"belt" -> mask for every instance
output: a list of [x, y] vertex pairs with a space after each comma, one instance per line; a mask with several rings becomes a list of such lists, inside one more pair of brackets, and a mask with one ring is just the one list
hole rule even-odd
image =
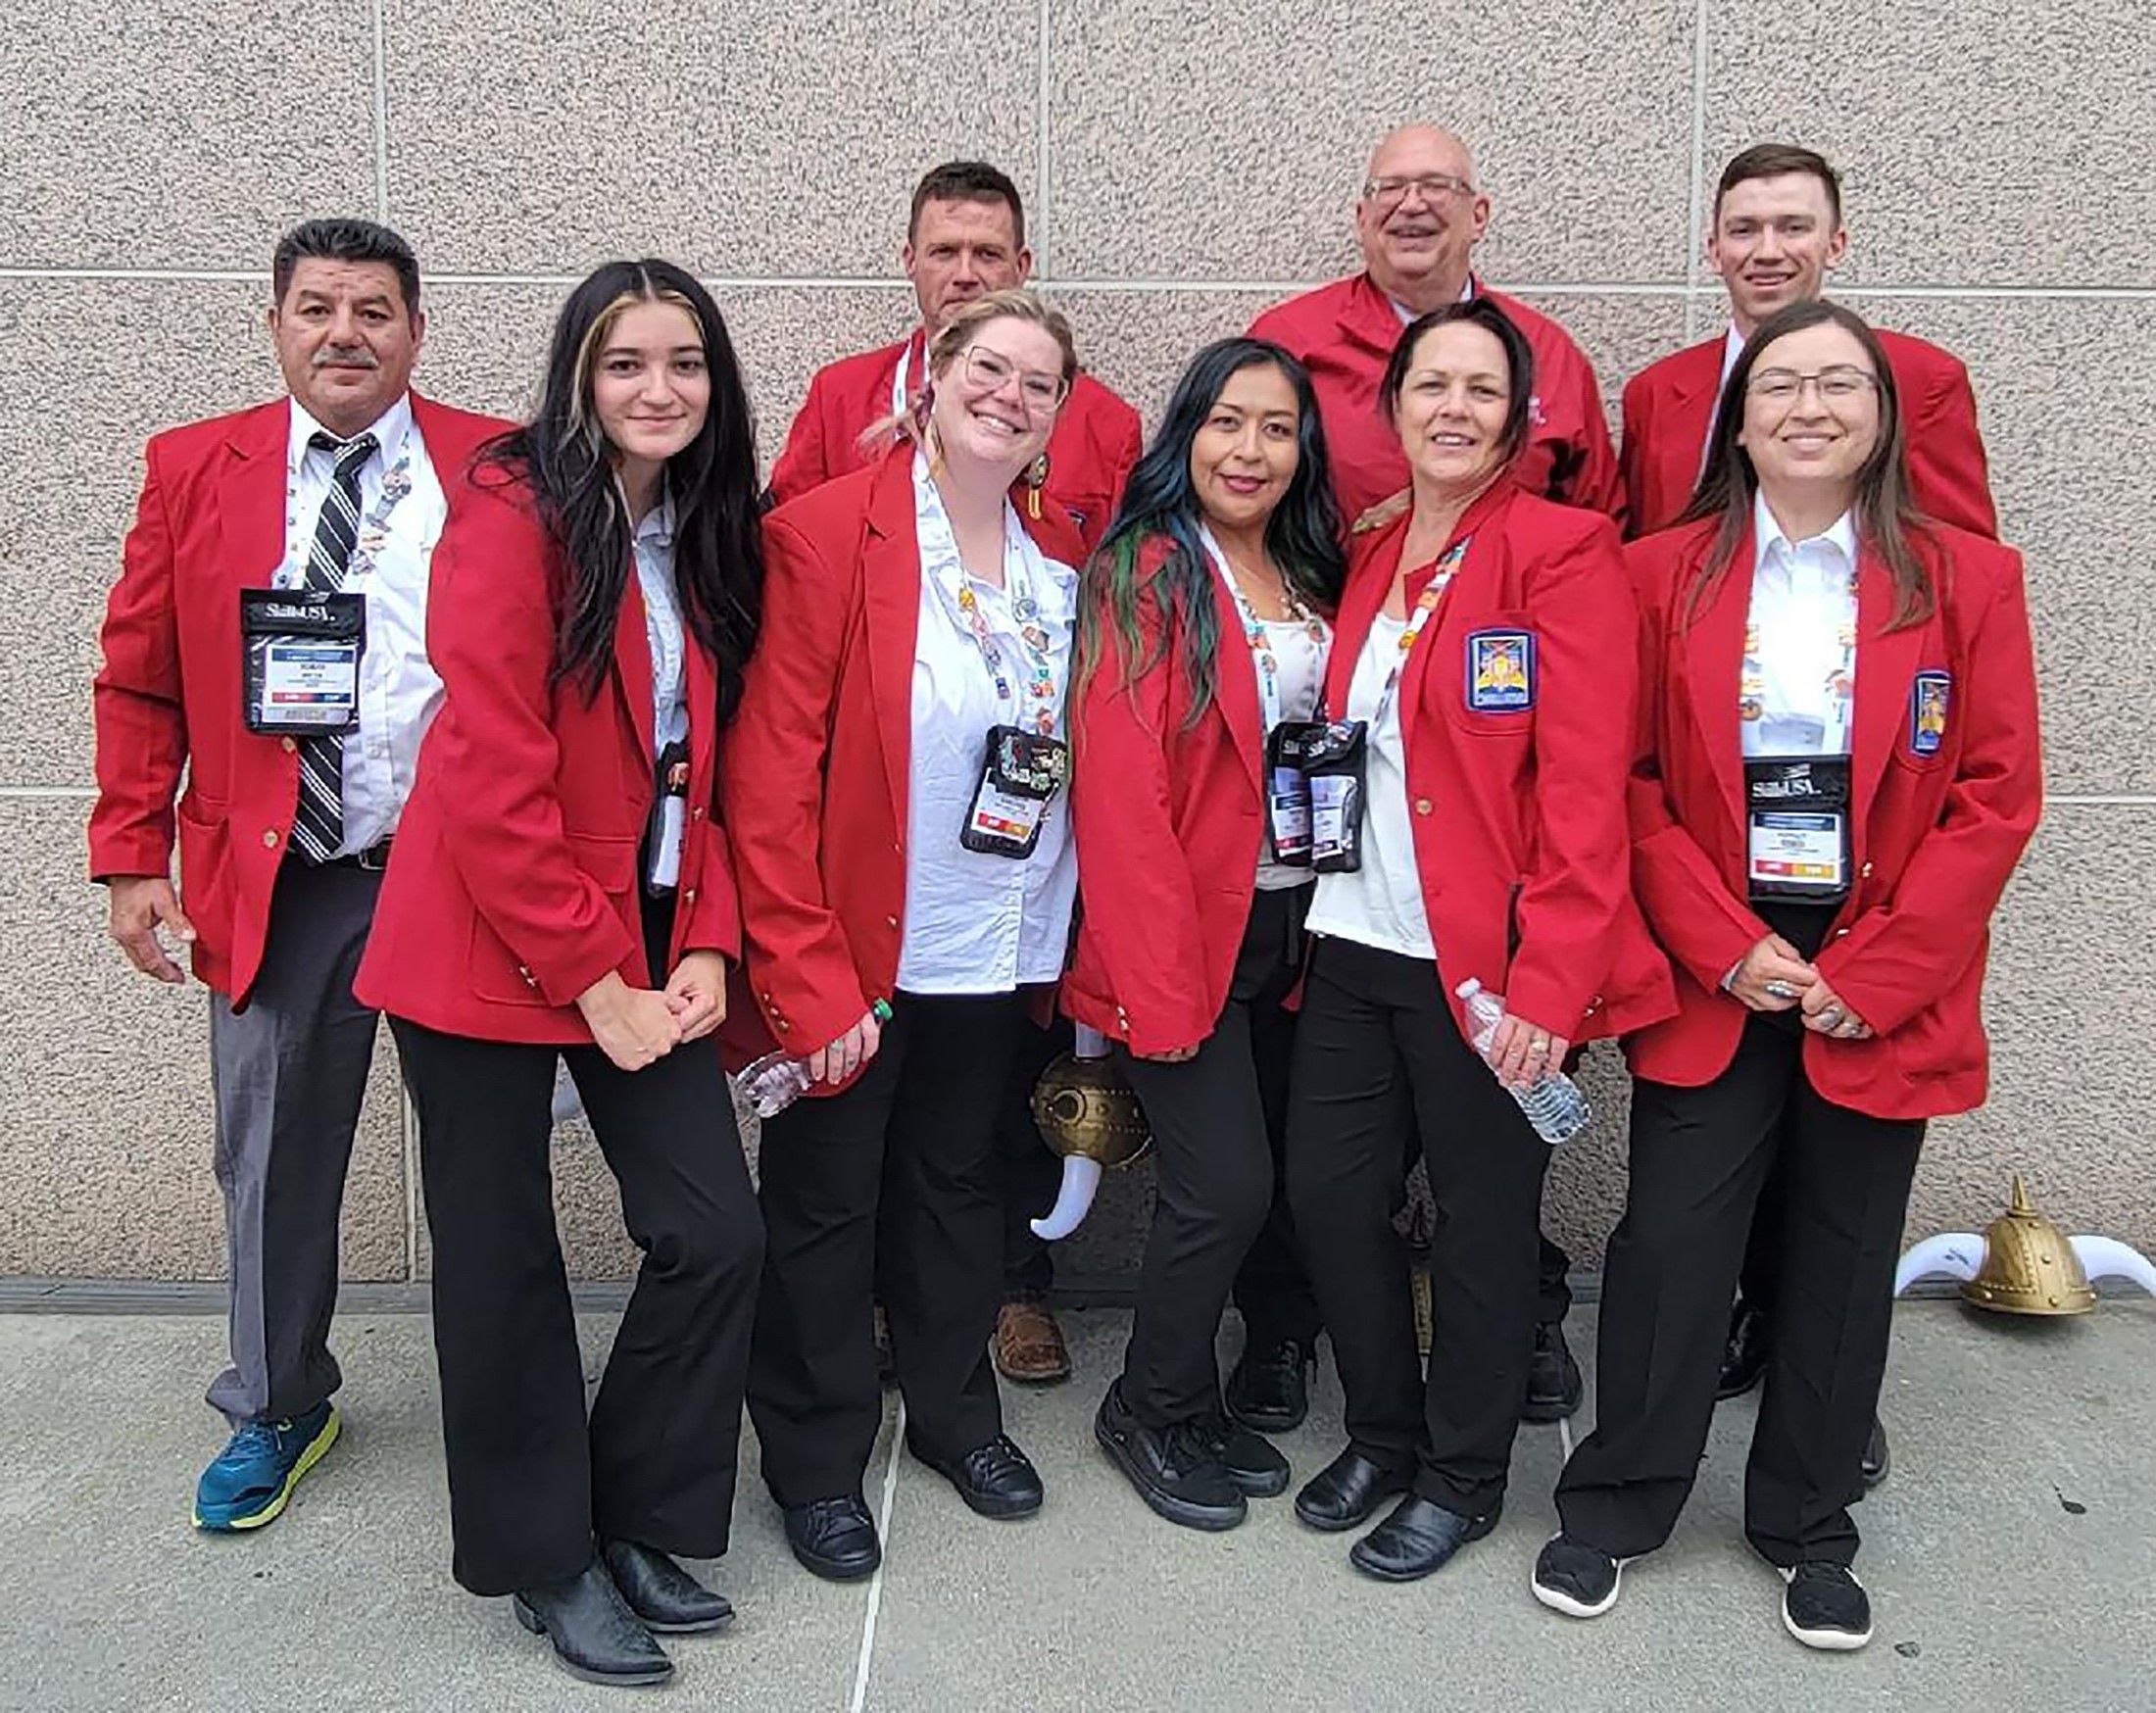
[[319, 868], [343, 866], [369, 872], [379, 872], [385, 869], [390, 857], [394, 836], [383, 839], [365, 850], [330, 858], [309, 865]]

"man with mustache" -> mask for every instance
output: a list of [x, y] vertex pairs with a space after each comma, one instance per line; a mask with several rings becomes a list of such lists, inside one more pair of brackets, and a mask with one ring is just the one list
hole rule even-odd
[[[1407, 487], [1408, 471], [1393, 423], [1379, 406], [1379, 384], [1403, 327], [1417, 317], [1450, 303], [1487, 295], [1504, 311], [1530, 342], [1535, 366], [1528, 442], [1513, 465], [1511, 479], [1544, 498], [1623, 517], [1622, 485], [1592, 364], [1560, 323], [1509, 296], [1489, 290], [1472, 271], [1472, 252], [1487, 230], [1493, 199], [1477, 185], [1472, 153], [1459, 137], [1439, 127], [1412, 123], [1387, 135], [1373, 152], [1353, 216], [1366, 269], [1267, 310], [1250, 325], [1250, 335], [1280, 343], [1305, 364], [1319, 401], [1342, 516], [1350, 525], [1373, 512], [1390, 517]], [[1570, 1302], [1565, 1252], [1544, 1238], [1536, 1348], [1523, 1419], [1548, 1422], [1573, 1414], [1582, 1399], [1582, 1380], [1561, 1327]], [[1262, 1356], [1247, 1355], [1230, 1390], [1230, 1406], [1255, 1426], [1290, 1416], [1300, 1420], [1307, 1346]], [[1277, 1400], [1250, 1397], [1251, 1378], [1260, 1376]]]
[[[420, 740], [441, 692], [423, 650], [429, 563], [455, 478], [478, 444], [508, 424], [427, 402], [407, 389], [424, 333], [416, 258], [398, 234], [365, 220], [314, 220], [289, 231], [274, 249], [268, 325], [288, 397], [161, 433], [147, 443], [147, 475], [101, 636], [103, 660], [93, 690], [98, 795], [89, 822], [90, 876], [108, 888], [111, 935], [140, 972], [180, 985], [179, 948], [209, 989], [218, 1175], [225, 1205], [231, 1289], [229, 1364], [208, 1392], [232, 1435], [199, 1480], [192, 1520], [214, 1533], [267, 1525], [339, 1433], [332, 1395], [342, 1379], [326, 1341], [336, 1297], [340, 1201], [377, 1024], [350, 991]], [[176, 829], [180, 887], [170, 878]]]
[[[1687, 507], [1701, 471], [1722, 387], [1756, 325], [1786, 306], [1822, 297], [1828, 274], [1847, 251], [1839, 175], [1822, 155], [1800, 146], [1769, 143], [1751, 146], [1729, 161], [1717, 185], [1705, 257], [1729, 293], [1731, 318], [1726, 332], [1660, 360], [1627, 383], [1623, 395], [1622, 465], [1628, 498], [1628, 534], [1642, 535], [1671, 526]], [[1916, 508], [1934, 518], [1995, 538], [1998, 532], [1973, 393], [1965, 366], [1945, 350], [1917, 338], [1875, 327], [1900, 395], [1908, 480]], [[1760, 1196], [1729, 1332], [1719, 1391], [1723, 1398], [1740, 1395], [1759, 1383], [1768, 1361], [1775, 1284], [1780, 1268], [1785, 1202], [1779, 1177], [1770, 1177]], [[1886, 1431], [1876, 1417], [1860, 1469], [1867, 1488], [1885, 1479], [1891, 1459]]]
[[[1726, 287], [1732, 313], [1726, 332], [1662, 359], [1633, 378], [1624, 388], [1621, 461], [1628, 503], [1628, 533], [1639, 536], [1669, 526], [1688, 504], [1700, 471], [1721, 387], [1755, 325], [1782, 308], [1823, 296], [1828, 274], [1847, 251], [1839, 176], [1824, 157], [1805, 147], [1769, 143], [1750, 147], [1730, 160], [1718, 183], [1704, 254]], [[1902, 398], [1909, 480], [1917, 507], [1936, 519], [1996, 538], [1997, 526], [1973, 394], [1965, 366], [1939, 346], [1877, 328]]]

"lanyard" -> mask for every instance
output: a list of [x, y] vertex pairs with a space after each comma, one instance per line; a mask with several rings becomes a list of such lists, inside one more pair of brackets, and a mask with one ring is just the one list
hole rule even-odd
[[924, 342], [910, 335], [900, 354], [894, 376], [890, 413], [894, 416], [905, 416], [908, 412], [913, 390], [908, 379], [918, 351], [925, 357]]
[[[412, 491], [411, 445], [414, 424], [409, 421], [399, 441], [396, 459], [385, 471], [379, 496], [360, 523], [354, 546], [337, 583], [340, 590], [372, 571], [376, 555], [387, 545], [387, 525], [400, 503]], [[304, 553], [296, 558], [288, 545], [287, 556], [276, 580], [280, 588], [304, 587], [306, 575]], [[296, 491], [296, 483], [288, 486], [288, 502]]]
[[[1857, 634], [1857, 572], [1853, 569], [1848, 578], [1845, 609], [1838, 622], [1837, 641], [1840, 651], [1838, 663], [1827, 673], [1824, 686], [1833, 710], [1822, 734], [1820, 753], [1827, 755], [1849, 754]], [[1765, 703], [1766, 677], [1761, 636], [1756, 617], [1747, 613], [1740, 688], [1740, 718], [1746, 722], [1764, 719], [1767, 711]]]
[[[1279, 666], [1264, 621], [1259, 618], [1234, 574], [1225, 554], [1207, 526], [1200, 524], [1200, 537], [1237, 609], [1252, 658], [1261, 705], [1262, 728], [1268, 735], [1283, 719]], [[1292, 618], [1307, 627], [1313, 639], [1323, 642], [1324, 626], [1284, 580], [1282, 589]], [[1307, 718], [1309, 710], [1296, 717]]]
[[1382, 725], [1391, 707], [1410, 651], [1460, 566], [1472, 537], [1460, 539], [1440, 561], [1397, 641], [1397, 656], [1387, 677], [1370, 723], [1372, 733]]
[[1010, 706], [1011, 722], [1042, 735], [1054, 735], [1060, 721], [1062, 697], [1049, 630], [1035, 595], [1034, 563], [1036, 552], [1006, 501], [1004, 508], [1005, 591], [1019, 645], [1023, 685], [1017, 684], [958, 553], [948, 518], [920, 457], [915, 458], [916, 497], [924, 490], [933, 505], [920, 518], [934, 538], [921, 540], [923, 570], [942, 603], [968, 632], [988, 670], [999, 700]]

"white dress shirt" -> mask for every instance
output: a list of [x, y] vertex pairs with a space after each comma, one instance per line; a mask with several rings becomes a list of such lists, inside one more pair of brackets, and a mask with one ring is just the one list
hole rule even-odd
[[1047, 805], [1033, 855], [1023, 860], [965, 850], [958, 840], [982, 777], [989, 731], [996, 724], [1029, 724], [1015, 704], [1001, 697], [971, 630], [937, 587], [939, 577], [952, 591], [968, 581], [1014, 688], [1022, 695], [1028, 658], [1008, 591], [1021, 581], [1032, 595], [1055, 673], [1054, 709], [1059, 724], [1068, 679], [1077, 581], [1075, 568], [1044, 557], [1004, 502], [1004, 587], [968, 574], [924, 456], [915, 454], [913, 476], [921, 570], [915, 661], [911, 683], [906, 905], [897, 985], [904, 992], [927, 995], [991, 995], [1058, 978], [1063, 970], [1077, 885], [1076, 853], [1070, 840], [1066, 790]]
[[639, 521], [633, 539], [633, 556], [644, 609], [646, 636], [652, 662], [655, 759], [671, 743], [685, 741], [690, 727], [686, 697], [684, 626], [674, 573], [674, 509], [667, 495]]
[[1754, 510], [1755, 551], [1740, 690], [1740, 731], [1743, 757], [1848, 756], [1855, 655], [1857, 541], [1852, 514], [1845, 512], [1824, 534], [1791, 543], [1761, 496]]
[[[1404, 956], [1428, 960], [1436, 958], [1412, 834], [1401, 720], [1402, 695], [1391, 696], [1384, 719], [1371, 725], [1367, 734], [1361, 866], [1354, 872], [1320, 872], [1306, 921], [1307, 932], [1335, 936]], [[1344, 717], [1373, 721], [1388, 675], [1402, 659], [1399, 642], [1408, 621], [1378, 613], [1353, 671]]]
[[[346, 733], [342, 753], [343, 841], [335, 855], [360, 853], [393, 834], [412, 787], [419, 743], [441, 700], [441, 682], [426, 660], [425, 627], [430, 559], [447, 517], [447, 500], [405, 395], [368, 429], [378, 445], [359, 470], [361, 533], [343, 587], [366, 598], [366, 646], [360, 666], [357, 727]], [[288, 439], [284, 560], [275, 579], [280, 588], [302, 588], [318, 516], [334, 478], [336, 455], [308, 445], [321, 426], [294, 398]], [[375, 531], [371, 524], [383, 509], [384, 477], [402, 461], [412, 485]]]

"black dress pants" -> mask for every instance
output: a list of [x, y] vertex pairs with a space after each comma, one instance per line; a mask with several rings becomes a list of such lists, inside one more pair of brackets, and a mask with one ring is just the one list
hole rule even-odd
[[1812, 1559], [1849, 1563], [1859, 1542], [1848, 1508], [1862, 1493], [1860, 1466], [1886, 1360], [1894, 1269], [1924, 1124], [1873, 1118], [1829, 1101], [1812, 1088], [1801, 1065], [1802, 1034], [1787, 1020], [1750, 1016], [1732, 1065], [1711, 1084], [1691, 1090], [1639, 1080], [1633, 1100], [1629, 1202], [1607, 1250], [1599, 1324], [1595, 1429], [1569, 1459], [1556, 1492], [1564, 1532], [1616, 1557], [1642, 1555], [1665, 1542], [1691, 1490], [1710, 1423], [1731, 1297], [1763, 1184], [1778, 1171], [1784, 1184], [1769, 1357], [1745, 1481], [1745, 1534], [1760, 1554], [1781, 1567]]
[[[1527, 1384], [1538, 1306], [1539, 1202], [1550, 1151], [1484, 1061], [1459, 1035], [1434, 964], [1330, 937], [1317, 941], [1297, 1031], [1288, 1137], [1289, 1199], [1346, 1393], [1348, 1434], [1364, 1456], [1395, 1471], [1413, 1467], [1415, 1492], [1456, 1514], [1477, 1518], [1498, 1508]], [[1411, 1129], [1421, 1140], [1437, 1216], [1430, 1260], [1436, 1322], [1426, 1377], [1418, 1368], [1405, 1249], [1390, 1219], [1400, 1191], [1402, 1135]]]
[[875, 1056], [848, 1089], [830, 1097], [805, 1097], [762, 1125], [760, 1197], [768, 1241], [749, 1382], [749, 1407], [759, 1435], [765, 1485], [782, 1507], [859, 1493], [882, 1411], [872, 1334], [871, 1287], [880, 1283], [912, 1447], [929, 1459], [954, 1459], [1002, 1432], [1000, 1399], [988, 1349], [1003, 1289], [1003, 1218], [997, 1183], [996, 1121], [1010, 1069], [1029, 1025], [1024, 996], [932, 997], [900, 993]]
[[[728, 1546], [744, 1389], [763, 1236], [716, 1047], [709, 1040], [685, 1045], [638, 1072], [620, 1071], [597, 1047], [561, 1048], [464, 1039], [392, 1018], [407, 1086], [418, 1114], [426, 1212], [433, 1244], [432, 1299], [458, 1582], [477, 1594], [501, 1594], [577, 1574], [592, 1558], [594, 1533], [685, 1556], [718, 1557]], [[549, 1157], [557, 1055], [565, 1059], [621, 1197], [625, 1226], [644, 1257], [587, 1420], [583, 1366], [557, 1230]]]
[[1041, 1076], [1054, 1059], [1073, 1047], [1071, 1023], [1058, 1014], [1047, 1028], [1030, 1025], [1022, 1031], [1009, 1075], [1005, 1078], [997, 1129], [999, 1190], [1004, 1218], [1004, 1298], [1008, 1301], [1045, 1302], [1054, 1283], [1052, 1246], [1031, 1231], [1030, 1220], [1044, 1216], [1054, 1205], [1060, 1188], [1061, 1162], [1043, 1139], [1032, 1112], [1032, 1096]]
[[1221, 1313], [1277, 1203], [1275, 1163], [1285, 1133], [1287, 1082], [1295, 1020], [1281, 1005], [1298, 978], [1301, 921], [1308, 888], [1255, 893], [1225, 1006], [1213, 1031], [1191, 1058], [1178, 1062], [1148, 1061], [1115, 1049], [1155, 1139], [1156, 1191], [1122, 1380], [1124, 1401], [1140, 1421], [1153, 1429], [1218, 1412], [1220, 1405], [1215, 1341]]

